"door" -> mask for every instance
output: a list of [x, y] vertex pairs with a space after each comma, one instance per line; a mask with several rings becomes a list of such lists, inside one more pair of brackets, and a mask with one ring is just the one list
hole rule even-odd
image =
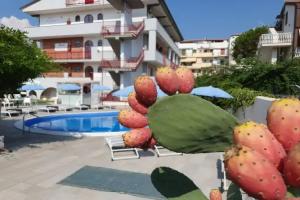
[[91, 59], [91, 49], [93, 46], [93, 42], [89, 40], [85, 42], [85, 59]]

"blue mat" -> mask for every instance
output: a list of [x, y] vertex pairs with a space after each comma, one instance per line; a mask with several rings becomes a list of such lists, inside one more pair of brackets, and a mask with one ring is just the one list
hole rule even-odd
[[98, 167], [85, 166], [78, 171], [73, 174], [60, 182], [59, 184], [78, 187], [82, 188], [86, 188], [100, 191], [113, 192], [121, 193], [126, 194], [160, 200], [165, 198], [156, 190], [151, 181], [151, 178], [149, 174], [136, 173], [111, 169]]

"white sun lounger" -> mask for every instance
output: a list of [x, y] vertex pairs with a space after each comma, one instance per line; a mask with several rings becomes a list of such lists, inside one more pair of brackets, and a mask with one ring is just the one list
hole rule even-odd
[[52, 112], [56, 112], [57, 110], [55, 108], [47, 107], [40, 107], [39, 106], [38, 111], [51, 113]]
[[15, 110], [2, 110], [1, 113], [1, 115], [9, 116], [11, 119], [12, 116], [16, 116], [20, 115], [20, 112], [19, 112]]
[[183, 155], [183, 153], [178, 153], [170, 151], [167, 149], [161, 146], [157, 145], [153, 146], [155, 147], [155, 150], [159, 158], [160, 157], [175, 156]]
[[[135, 148], [126, 148], [123, 140], [122, 136], [116, 136], [114, 137], [109, 137], [105, 139], [107, 144], [109, 148], [111, 153], [111, 157], [112, 161], [122, 160], [135, 159], [139, 159], [140, 157], [138, 150]], [[131, 152], [135, 155], [129, 155], [119, 156], [117, 158], [115, 154], [129, 153], [127, 152]]]
[[58, 111], [65, 111], [63, 112], [71, 111], [75, 108], [70, 106], [64, 105], [50, 105], [46, 107], [51, 108], [53, 108], [57, 110]]
[[27, 108], [20, 108], [20, 109], [23, 115], [24, 114], [33, 114], [37, 113], [37, 110], [31, 107]]
[[86, 105], [76, 105], [75, 108], [81, 110], [88, 110], [90, 107]]

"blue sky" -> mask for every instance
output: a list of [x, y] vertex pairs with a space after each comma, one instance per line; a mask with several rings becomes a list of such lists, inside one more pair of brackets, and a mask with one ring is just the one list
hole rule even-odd
[[[175, 19], [185, 39], [212, 38], [226, 38], [231, 35], [242, 32], [254, 27], [262, 25], [273, 25], [275, 22], [275, 18], [279, 13], [283, 4], [283, 0], [166, 0]], [[23, 5], [31, 1], [32, 0], [1, 0], [3, 1], [0, 8], [0, 18], [3, 17], [15, 16], [19, 18], [28, 18], [32, 24], [37, 24], [35, 19], [21, 12], [19, 8]]]

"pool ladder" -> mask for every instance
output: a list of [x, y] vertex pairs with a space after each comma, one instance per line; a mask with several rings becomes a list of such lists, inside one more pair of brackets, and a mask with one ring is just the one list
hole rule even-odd
[[[22, 122], [22, 127], [23, 125], [22, 129], [22, 133], [24, 136], [25, 132], [25, 119], [27, 115], [30, 115], [38, 118], [41, 117], [37, 115], [32, 113], [27, 113], [23, 115]], [[30, 134], [30, 128], [29, 126], [29, 131], [28, 131]]]

